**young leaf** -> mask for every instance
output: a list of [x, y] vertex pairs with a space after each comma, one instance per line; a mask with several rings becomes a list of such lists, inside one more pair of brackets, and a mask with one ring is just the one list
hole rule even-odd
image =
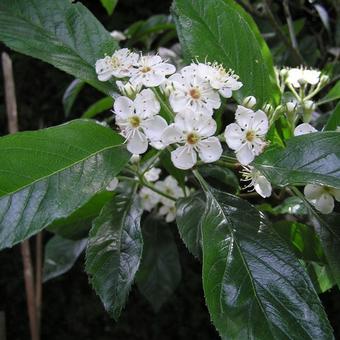
[[176, 203], [176, 220], [178, 228], [179, 233], [181, 238], [188, 249], [194, 256], [200, 259], [202, 258], [201, 232], [201, 228], [202, 216], [199, 212], [203, 212], [205, 208], [205, 199], [204, 194], [200, 191], [199, 191], [187, 197], [179, 199]]
[[328, 93], [327, 95], [318, 102], [318, 106], [319, 105], [330, 102], [336, 100], [340, 98], [340, 79]]
[[333, 287], [336, 283], [333, 277], [329, 268], [330, 267], [326, 265], [322, 265], [322, 266], [315, 262], [309, 262], [306, 266], [309, 275], [313, 283], [316, 290], [319, 294], [327, 291]]
[[44, 282], [61, 275], [65, 273], [71, 269], [78, 258], [82, 252], [85, 248], [87, 243], [87, 239], [76, 240], [76, 241], [65, 239], [57, 235], [49, 240], [45, 246], [43, 279]]
[[98, 114], [104, 111], [111, 109], [113, 105], [113, 98], [109, 96], [101, 99], [94, 103], [83, 113], [82, 118], [92, 118]]
[[136, 276], [136, 282], [139, 289], [142, 294], [150, 303], [157, 313], [162, 306], [171, 296], [179, 284], [181, 277], [181, 269], [177, 247], [169, 225], [161, 220], [150, 215], [144, 222], [142, 228], [143, 240], [144, 244], [142, 261], [138, 272]]
[[339, 102], [332, 113], [331, 114], [325, 126], [324, 130], [326, 131], [330, 131], [335, 130], [339, 127], [340, 127], [340, 102]]
[[93, 226], [90, 232], [88, 245], [86, 251], [86, 271], [90, 277], [90, 281], [96, 292], [100, 297], [105, 308], [116, 321], [119, 318], [121, 311], [125, 304], [129, 292], [139, 266], [142, 254], [143, 242], [140, 226], [140, 221], [142, 213], [137, 196], [133, 193], [127, 196], [121, 194], [116, 196], [104, 206], [99, 217], [94, 221]]
[[340, 134], [337, 132], [318, 132], [294, 137], [288, 140], [286, 148], [275, 146], [267, 150], [255, 159], [254, 166], [263, 173], [272, 184], [278, 186], [283, 187], [289, 185], [299, 185], [311, 183], [326, 185], [340, 189]]
[[107, 12], [108, 15], [112, 15], [113, 12], [117, 4], [118, 0], [100, 0], [101, 2], [101, 3]]
[[67, 217], [85, 204], [97, 193], [103, 191], [114, 176], [118, 174], [128, 161], [130, 156], [122, 144], [123, 140], [118, 134], [92, 121], [82, 120], [76, 120], [59, 126], [32, 132], [24, 132], [11, 135], [0, 138], [0, 162], [1, 166], [0, 187], [0, 249], [11, 246], [33, 235], [57, 220]]
[[233, 0], [174, 0], [173, 12], [180, 41], [188, 61], [197, 58], [202, 61], [206, 59], [211, 62], [215, 61], [222, 63], [225, 67], [233, 69], [239, 76], [244, 85], [236, 94], [236, 98], [239, 102], [245, 96], [252, 95], [256, 97], [260, 105], [270, 101], [278, 104], [280, 95], [276, 82], [271, 54], [252, 18]]
[[95, 63], [97, 59], [104, 57], [105, 53], [110, 54], [119, 46], [97, 19], [80, 2], [74, 3], [68, 0], [0, 0], [0, 40], [13, 50], [42, 60], [49, 63], [79, 79], [83, 80], [107, 94], [111, 94], [113, 86], [111, 82], [100, 82], [97, 78], [95, 70]]
[[285, 243], [263, 219], [263, 215], [247, 202], [237, 197], [205, 187], [207, 201], [202, 226], [203, 262], [203, 285], [206, 301], [212, 320], [223, 339], [281, 339], [285, 338], [294, 339], [333, 339], [332, 330], [325, 313], [312, 284], [304, 269]]
[[70, 113], [74, 103], [79, 93], [82, 89], [84, 87], [85, 83], [84, 81], [78, 79], [74, 79], [69, 85], [65, 91], [62, 100], [63, 106], [64, 108], [65, 116], [68, 117]]

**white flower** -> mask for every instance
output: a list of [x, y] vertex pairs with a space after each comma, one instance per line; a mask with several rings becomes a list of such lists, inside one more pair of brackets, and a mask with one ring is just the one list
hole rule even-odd
[[139, 57], [138, 54], [131, 52], [128, 48], [124, 48], [114, 52], [113, 56], [106, 56], [105, 58], [97, 60], [95, 66], [99, 81], [105, 81], [109, 80], [113, 76], [119, 78], [130, 77], [134, 71], [133, 66], [137, 61]]
[[318, 132], [314, 127], [307, 123], [303, 123], [299, 125], [294, 129], [294, 136], [297, 136], [311, 133]]
[[268, 129], [268, 119], [266, 115], [263, 111], [259, 110], [255, 112], [252, 110], [238, 105], [235, 116], [236, 122], [231, 124], [226, 127], [224, 135], [229, 148], [235, 150], [236, 156], [239, 162], [244, 165], [247, 165], [253, 161], [255, 157], [261, 153], [266, 144], [264, 139]]
[[144, 187], [140, 190], [139, 194], [141, 201], [141, 205], [143, 209], [150, 212], [159, 202], [160, 198], [160, 195], [159, 195], [152, 190], [146, 187]]
[[249, 167], [243, 167], [243, 171], [241, 171], [241, 173], [243, 177], [242, 181], [250, 181], [250, 183], [242, 189], [250, 188], [254, 187], [253, 188], [258, 194], [264, 198], [269, 197], [271, 196], [272, 190], [271, 184], [263, 174], [252, 166], [247, 166]]
[[216, 123], [212, 118], [201, 113], [188, 110], [176, 114], [174, 123], [167, 128], [165, 130], [162, 135], [162, 142], [167, 145], [175, 143], [185, 144], [184, 145], [171, 152], [171, 160], [176, 167], [180, 169], [189, 169], [195, 165], [197, 161], [197, 153], [203, 162], [208, 163], [216, 161], [221, 157], [222, 149], [220, 142], [217, 137], [212, 137], [216, 130]]
[[[170, 176], [167, 176], [163, 181], [159, 181], [155, 183], [155, 187], [159, 190], [168, 195], [171, 196], [176, 199], [184, 196], [182, 191], [177, 181], [174, 177]], [[160, 202], [165, 205], [170, 206], [175, 202], [163, 196], [160, 196]]]
[[307, 184], [304, 189], [304, 194], [307, 200], [313, 205], [314, 205], [317, 210], [324, 214], [328, 214], [332, 212], [334, 208], [334, 197], [340, 203], [340, 189], [337, 189], [329, 187], [312, 184]]
[[146, 89], [138, 93], [134, 101], [133, 101], [127, 97], [122, 96], [117, 98], [114, 104], [114, 111], [116, 115], [116, 124], [120, 127], [122, 135], [127, 139], [127, 148], [131, 153], [138, 154], [144, 153], [147, 149], [148, 145], [148, 139], [152, 142], [156, 142], [160, 140], [161, 133], [167, 126], [167, 122], [161, 116], [157, 115], [160, 109], [160, 104], [156, 99], [154, 94], [150, 89]]
[[107, 185], [106, 190], [109, 191], [114, 191], [117, 187], [119, 182], [117, 178], [116, 177]]
[[198, 111], [211, 116], [213, 114], [213, 110], [219, 108], [221, 104], [221, 100], [217, 91], [213, 89], [208, 81], [198, 75], [196, 63], [183, 68], [180, 73], [176, 73], [168, 78], [173, 83], [174, 91], [171, 92], [169, 98], [169, 102], [173, 110], [177, 113], [189, 108], [196, 112]]
[[156, 55], [152, 56], [141, 56], [137, 63], [135, 63], [135, 71], [131, 78], [130, 77], [130, 82], [135, 85], [137, 84], [141, 84], [147, 87], [154, 87], [158, 86], [166, 80], [165, 76], [168, 75], [173, 74], [176, 70], [175, 66], [171, 64], [164, 62], [160, 56]]
[[287, 75], [286, 82], [296, 88], [300, 88], [301, 85], [307, 83], [312, 85], [316, 85], [320, 80], [320, 71], [314, 70], [309, 70], [302, 67], [300, 68], [296, 68], [288, 69]]
[[159, 211], [159, 215], [164, 216], [165, 216], [165, 221], [168, 223], [172, 222], [175, 220], [176, 216], [176, 210], [175, 201], [174, 203], [173, 200], [171, 205], [164, 205], [160, 207]]
[[161, 169], [153, 167], [154, 168], [152, 168], [144, 173], [144, 176], [146, 180], [150, 182], [154, 182], [158, 180], [159, 178], [160, 172], [161, 174]]
[[119, 90], [123, 95], [133, 99], [141, 90], [142, 89], [142, 85], [134, 85], [129, 82], [124, 83], [121, 81], [116, 81], [116, 84]]
[[219, 91], [220, 95], [226, 98], [230, 98], [232, 96], [232, 92], [240, 89], [244, 85], [238, 81], [238, 76], [234, 74], [231, 70], [226, 71], [226, 70], [221, 64], [215, 63], [198, 63], [197, 67], [197, 71], [200, 77], [209, 81], [212, 88]]
[[111, 32], [110, 35], [117, 41], [122, 41], [127, 39], [127, 38], [123, 33], [123, 32], [115, 30]]

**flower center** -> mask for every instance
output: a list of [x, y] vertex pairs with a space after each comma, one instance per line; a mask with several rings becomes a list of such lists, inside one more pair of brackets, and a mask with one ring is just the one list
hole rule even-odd
[[199, 140], [200, 138], [197, 134], [193, 133], [189, 133], [187, 136], [187, 143], [191, 145], [192, 145], [196, 144]]
[[200, 91], [196, 88], [192, 88], [189, 92], [189, 94], [192, 98], [196, 100], [200, 98], [201, 96], [201, 95]]
[[135, 116], [130, 117], [128, 120], [132, 127], [135, 128], [139, 127], [140, 125], [140, 121], [141, 123], [140, 117], [139, 117], [135, 115]]
[[140, 70], [142, 73], [146, 73], [150, 71], [151, 71], [151, 67], [147, 66], [143, 66]]
[[250, 142], [251, 142], [255, 139], [256, 135], [256, 134], [253, 130], [249, 130], [248, 132], [247, 130], [246, 136], [246, 140]]
[[110, 61], [113, 68], [118, 68], [120, 66], [120, 62], [119, 58], [118, 58], [114, 56], [112, 56]]

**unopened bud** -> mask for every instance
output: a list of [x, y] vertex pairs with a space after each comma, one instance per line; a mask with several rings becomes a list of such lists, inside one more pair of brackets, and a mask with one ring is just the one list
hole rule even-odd
[[272, 114], [274, 110], [273, 106], [272, 105], [268, 103], [269, 104], [265, 104], [262, 108], [263, 111], [268, 115]]
[[110, 35], [117, 41], [122, 41], [127, 39], [125, 35], [120, 31], [115, 30], [111, 32]]
[[314, 102], [310, 100], [306, 100], [308, 101], [303, 102], [303, 122], [305, 123], [309, 123], [311, 120], [312, 116], [312, 112], [315, 110], [316, 106]]
[[311, 100], [308, 100], [304, 102], [303, 105], [304, 109], [312, 111], [314, 111], [316, 107], [315, 103]]
[[163, 94], [167, 97], [169, 97], [172, 92], [174, 91], [174, 87], [172, 82], [168, 80], [167, 80], [162, 83], [161, 82], [160, 88]]
[[323, 85], [327, 83], [328, 83], [329, 79], [329, 76], [325, 74], [323, 74], [320, 79], [320, 83]]
[[142, 85], [133, 85], [129, 82], [125, 83], [125, 84], [121, 81], [116, 81], [116, 84], [119, 90], [123, 95], [128, 97], [132, 99], [134, 99], [136, 96], [140, 91], [142, 87]]
[[280, 74], [284, 79], [288, 74], [288, 69], [284, 68], [280, 70]]
[[256, 105], [256, 98], [253, 96], [248, 96], [243, 99], [243, 104], [242, 102], [243, 106], [244, 106], [251, 109], [252, 108]]
[[133, 154], [130, 159], [130, 161], [132, 164], [136, 164], [139, 163], [140, 159], [140, 156], [137, 154]]
[[297, 103], [292, 101], [290, 101], [286, 103], [286, 108], [289, 113], [292, 113], [296, 111], [297, 107]]

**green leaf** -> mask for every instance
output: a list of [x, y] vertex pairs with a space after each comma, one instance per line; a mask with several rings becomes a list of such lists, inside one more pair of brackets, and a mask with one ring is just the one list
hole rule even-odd
[[276, 186], [284, 187], [288, 185], [301, 185], [309, 183], [331, 186], [331, 187], [340, 188], [340, 134], [337, 132], [318, 132], [295, 137], [288, 140], [286, 148], [282, 148], [275, 146], [269, 148], [255, 159], [253, 165], [264, 174], [271, 183]]
[[57, 235], [49, 240], [45, 246], [43, 279], [44, 282], [61, 275], [65, 273], [71, 269], [78, 258], [85, 248], [87, 243], [87, 239], [76, 240], [76, 241], [65, 239]]
[[181, 238], [188, 249], [194, 256], [200, 259], [202, 258], [201, 231], [202, 216], [199, 212], [203, 212], [205, 208], [205, 200], [204, 195], [200, 190], [192, 195], [181, 199], [177, 200], [176, 205], [176, 220], [178, 228], [179, 233]]
[[263, 219], [263, 215], [247, 202], [237, 197], [205, 187], [207, 202], [202, 224], [203, 264], [203, 286], [207, 305], [213, 322], [223, 339], [333, 339], [332, 331], [321, 303], [304, 269], [285, 243]]
[[325, 265], [322, 266], [317, 263], [313, 262], [309, 262], [306, 266], [309, 275], [313, 283], [316, 290], [319, 294], [327, 291], [333, 287], [336, 283], [333, 277], [329, 268], [329, 266]]
[[279, 103], [280, 94], [276, 82], [271, 54], [252, 18], [234, 0], [175, 0], [173, 10], [179, 38], [187, 60], [189, 61], [197, 58], [203, 62], [206, 58], [211, 62], [216, 61], [233, 70], [240, 76], [243, 86], [235, 95], [236, 99], [240, 102], [244, 96], [252, 95], [256, 97], [260, 105], [266, 102]]
[[65, 91], [62, 99], [65, 115], [67, 117], [69, 116], [74, 103], [79, 93], [83, 88], [85, 84], [85, 82], [81, 80], [77, 79], [74, 79], [69, 85]]
[[65, 218], [84, 205], [97, 193], [103, 191], [113, 177], [117, 175], [129, 160], [130, 155], [122, 144], [123, 140], [118, 134], [92, 121], [82, 120], [76, 120], [59, 126], [32, 132], [24, 132], [10, 135], [0, 138], [0, 162], [1, 166], [0, 187], [0, 249], [11, 246], [35, 234], [57, 220]]
[[51, 231], [64, 238], [76, 240], [87, 237], [89, 231], [92, 225], [93, 220], [98, 216], [101, 210], [106, 203], [111, 200], [114, 194], [113, 192], [104, 191], [99, 193], [94, 196], [83, 206], [77, 210], [73, 212], [70, 216], [57, 220], [50, 225], [47, 229]]
[[149, 302], [157, 313], [162, 306], [171, 296], [177, 287], [181, 279], [181, 269], [177, 247], [170, 226], [162, 220], [149, 215], [147, 219], [143, 222], [142, 231], [144, 244], [142, 261], [136, 277], [136, 282], [139, 289], [142, 294]]
[[82, 118], [92, 118], [98, 114], [103, 112], [112, 108], [113, 104], [113, 98], [109, 96], [107, 97], [105, 97], [99, 100], [93, 104], [83, 113]]
[[4, 42], [8, 47], [18, 52], [43, 60], [68, 73], [79, 79], [83, 80], [107, 94], [111, 94], [114, 87], [112, 82], [101, 82], [96, 78], [95, 65], [96, 60], [104, 57], [105, 53], [112, 54], [114, 50], [118, 48], [118, 44], [110, 35], [96, 18], [80, 2], [74, 3], [68, 0], [0, 0], [0, 41]]
[[108, 203], [103, 208], [100, 215], [94, 222], [89, 237], [89, 242], [86, 251], [86, 271], [89, 275], [91, 284], [100, 298], [105, 308], [114, 319], [117, 320], [125, 303], [136, 273], [140, 264], [142, 254], [143, 242], [140, 226], [140, 221], [142, 213], [138, 200], [134, 192], [128, 196], [122, 195], [117, 195]]
[[313, 227], [294, 221], [280, 221], [273, 224], [273, 227], [280, 236], [287, 241], [287, 242], [292, 248], [296, 255], [300, 258], [306, 261], [312, 261], [325, 263], [326, 261], [320, 241], [313, 228]]
[[280, 204], [274, 207], [273, 207], [267, 203], [262, 204], [256, 207], [260, 210], [264, 212], [267, 212], [274, 215], [290, 214], [291, 215], [306, 215], [308, 214], [308, 210], [303, 201], [299, 198], [295, 196], [291, 197], [289, 197], [283, 201], [284, 202]]
[[339, 126], [340, 128], [340, 101], [335, 108], [333, 112], [330, 116], [324, 128], [325, 131], [329, 131], [336, 130]]
[[118, 2], [118, 0], [100, 0], [100, 1], [102, 5], [105, 9], [107, 11], [108, 15], [112, 15], [115, 8]]
[[336, 100], [340, 98], [340, 79], [332, 88], [327, 94], [327, 95], [318, 102], [318, 106], [319, 105], [330, 102]]

